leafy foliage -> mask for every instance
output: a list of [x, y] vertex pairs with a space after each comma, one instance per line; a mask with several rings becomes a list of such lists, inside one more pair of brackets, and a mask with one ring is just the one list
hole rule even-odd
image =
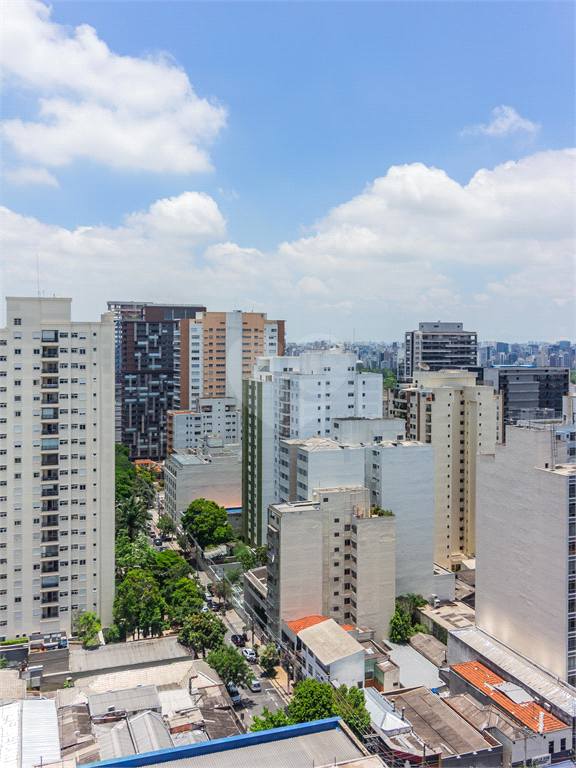
[[265, 566], [267, 563], [267, 547], [263, 546], [264, 547], [257, 547], [255, 551], [255, 555], [258, 566]]
[[186, 560], [173, 550], [166, 550], [165, 552], [155, 553], [155, 562], [151, 569], [154, 576], [159, 585], [162, 595], [167, 602], [172, 602], [172, 594], [178, 582], [191, 574], [193, 569]]
[[125, 579], [118, 587], [113, 610], [114, 619], [122, 634], [133, 634], [142, 632], [145, 637], [152, 635], [160, 635], [164, 628], [164, 616], [167, 611], [166, 601], [162, 598], [157, 582], [149, 571], [134, 570], [128, 572]]
[[195, 650], [196, 654], [201, 653], [204, 658], [206, 649], [214, 649], [221, 645], [226, 632], [226, 627], [222, 620], [212, 614], [206, 613], [196, 613], [186, 618], [178, 638], [179, 642]]
[[84, 645], [90, 645], [96, 638], [102, 627], [101, 620], [95, 613], [89, 612], [84, 612], [75, 620], [74, 628]]
[[412, 628], [412, 624], [410, 619], [410, 615], [406, 613], [402, 607], [397, 605], [396, 610], [390, 621], [389, 638], [392, 642], [401, 643], [406, 643], [414, 633]]
[[268, 643], [261, 652], [260, 657], [260, 664], [264, 670], [268, 677], [276, 677], [276, 672], [275, 667], [279, 664], [280, 660], [278, 651], [275, 643]]
[[216, 671], [225, 684], [232, 683], [237, 686], [250, 686], [254, 678], [252, 671], [245, 658], [237, 649], [231, 646], [222, 645], [209, 652], [207, 659], [208, 664]]
[[371, 514], [373, 515], [380, 516], [394, 516], [394, 512], [391, 510], [385, 510], [381, 509], [378, 505], [374, 505], [371, 510]]
[[200, 596], [197, 584], [190, 578], [184, 577], [177, 582], [171, 596], [169, 611], [170, 620], [173, 626], [182, 626], [185, 622], [187, 618], [193, 614], [200, 612], [204, 603], [203, 598]]
[[234, 546], [233, 554], [237, 561], [241, 564], [245, 572], [256, 567], [256, 559], [249, 548], [243, 542], [239, 542]]
[[370, 726], [370, 715], [365, 706], [365, 695], [363, 690], [355, 686], [349, 688], [345, 685], [343, 685], [333, 692], [335, 704], [340, 716], [354, 732], [358, 736], [366, 733]]
[[312, 679], [298, 682], [294, 690], [294, 695], [288, 706], [288, 713], [293, 724], [333, 717], [338, 714], [333, 697], [333, 689], [329, 683], [321, 683]]
[[115, 494], [117, 502], [126, 499], [132, 495], [133, 491], [133, 485], [136, 475], [136, 469], [128, 457], [129, 449], [121, 444], [115, 444]]
[[177, 526], [173, 519], [168, 514], [164, 513], [159, 518], [157, 523], [157, 527], [161, 533], [166, 536], [171, 536], [175, 534], [177, 530]]
[[224, 600], [225, 604], [228, 601], [232, 594], [232, 589], [230, 585], [227, 580], [223, 579], [214, 585], [213, 592], [220, 600]]
[[399, 607], [409, 614], [411, 623], [414, 628], [418, 623], [420, 619], [418, 609], [426, 605], [427, 601], [420, 594], [409, 593], [409, 594], [398, 596], [396, 599], [396, 608]]
[[125, 634], [123, 634], [117, 624], [113, 623], [109, 628], [105, 629], [103, 633], [104, 635], [105, 644], [111, 644], [126, 640]]
[[273, 728], [282, 727], [293, 724], [283, 709], [280, 709], [273, 713], [266, 707], [264, 707], [261, 717], [255, 716], [252, 722], [251, 731], [254, 732], [273, 729]]
[[151, 518], [146, 501], [134, 493], [116, 506], [116, 535], [122, 535], [127, 536], [132, 542], [141, 534], [145, 534], [146, 530], [146, 524]]
[[143, 534], [139, 534], [133, 542], [127, 535], [121, 535], [116, 538], [115, 549], [116, 547], [116, 575], [117, 581], [122, 581], [126, 576], [129, 571], [137, 569], [146, 570], [151, 570], [155, 567], [157, 555], [155, 551], [148, 543], [147, 539]]
[[232, 527], [228, 524], [226, 510], [213, 501], [202, 499], [197, 499], [191, 503], [182, 518], [181, 525], [188, 535], [194, 537], [203, 550], [210, 545], [219, 545], [234, 540], [235, 536]]

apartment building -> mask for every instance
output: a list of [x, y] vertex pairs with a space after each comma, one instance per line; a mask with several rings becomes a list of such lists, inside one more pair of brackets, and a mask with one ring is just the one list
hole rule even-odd
[[179, 378], [179, 403], [182, 410], [190, 409], [197, 397], [234, 397], [240, 406], [242, 395], [242, 379], [250, 376], [257, 357], [268, 356], [282, 356], [284, 352], [284, 320], [268, 320], [265, 313], [227, 312], [203, 312], [198, 314], [195, 320], [183, 320], [180, 325]]
[[148, 304], [141, 308], [141, 317], [137, 319], [125, 317], [121, 320], [121, 348], [122, 352], [121, 373], [121, 443], [130, 449], [130, 460], [141, 459], [163, 460], [167, 451], [167, 412], [179, 409], [179, 376], [180, 324], [183, 320], [196, 317], [202, 307], [195, 306], [153, 305]]
[[478, 355], [478, 346], [477, 333], [463, 330], [463, 323], [443, 322], [419, 322], [419, 330], [406, 332], [405, 337], [405, 354], [402, 378], [406, 381], [410, 381], [416, 371], [423, 370], [439, 371], [445, 369], [464, 369], [477, 365]]
[[502, 393], [504, 420], [506, 424], [513, 424], [521, 417], [521, 410], [546, 409], [552, 409], [557, 417], [561, 416], [563, 411], [563, 398], [569, 394], [570, 368], [540, 367], [526, 365], [514, 366], [503, 365], [483, 369], [483, 383], [493, 387], [496, 392]]
[[461, 558], [475, 552], [476, 518], [476, 453], [494, 451], [494, 445], [502, 440], [502, 417], [501, 396], [494, 393], [492, 386], [477, 386], [475, 374], [467, 371], [452, 371], [430, 372], [415, 372], [413, 385], [395, 391], [393, 401], [393, 415], [406, 418], [406, 437], [433, 445], [435, 449], [435, 535], [435, 563], [446, 568], [458, 568]]
[[105, 626], [111, 624], [114, 583], [114, 322], [112, 313], [102, 315], [100, 322], [71, 322], [71, 298], [7, 298], [7, 327], [0, 331], [0, 443], [0, 640], [22, 637], [37, 632], [69, 631], [74, 611], [95, 611]]
[[333, 417], [356, 416], [380, 418], [382, 414], [382, 374], [356, 373], [356, 355], [339, 346], [328, 350], [316, 350], [304, 353], [297, 357], [271, 357], [258, 359], [252, 377], [244, 382], [242, 426], [243, 436], [243, 531], [246, 541], [259, 546], [266, 541], [267, 507], [280, 499], [280, 469], [279, 440], [285, 438], [310, 437], [316, 435], [331, 437]]
[[390, 619], [395, 609], [395, 516], [372, 516], [368, 489], [361, 486], [316, 489], [313, 501], [273, 504], [268, 511], [268, 564], [266, 601], [269, 629], [280, 638], [280, 619], [288, 622], [313, 614], [331, 618], [339, 624], [348, 624], [374, 629], [377, 642], [387, 637]]
[[169, 411], [167, 417], [167, 455], [174, 453], [185, 453], [196, 448], [209, 435], [220, 435], [225, 443], [235, 444], [241, 441], [241, 410], [237, 405], [236, 398], [213, 398], [196, 398], [195, 409], [184, 411]]
[[505, 444], [488, 450], [478, 457], [477, 479], [476, 622], [479, 629], [572, 685], [576, 685], [576, 466], [566, 462], [566, 442], [556, 440], [555, 429], [544, 426], [509, 426]]

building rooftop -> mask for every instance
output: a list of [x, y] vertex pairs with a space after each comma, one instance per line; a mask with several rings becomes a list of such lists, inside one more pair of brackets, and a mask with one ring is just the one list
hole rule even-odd
[[485, 695], [492, 699], [497, 706], [536, 733], [542, 728], [544, 733], [567, 728], [566, 724], [557, 719], [538, 704], [522, 689], [510, 683], [506, 683], [502, 678], [492, 672], [479, 662], [473, 661], [450, 666], [452, 670], [470, 683]]
[[0, 669], [0, 704], [6, 701], [15, 700], [22, 700], [26, 699], [26, 681], [20, 678], [18, 670], [10, 669]]
[[93, 725], [100, 753], [101, 760], [107, 760], [124, 757], [136, 754], [155, 752], [173, 747], [173, 741], [160, 713], [145, 710], [128, 718], [111, 723]]
[[531, 690], [541, 698], [553, 704], [571, 717], [576, 718], [576, 690], [520, 655], [512, 651], [476, 627], [452, 631], [449, 636], [449, 650], [451, 637], [472, 649], [500, 669], [508, 676]]
[[315, 436], [307, 438], [301, 438], [283, 439], [282, 442], [301, 447], [308, 451], [319, 451], [334, 450], [359, 449], [363, 447], [359, 444], [344, 444], [332, 439], [319, 436]]
[[475, 623], [475, 610], [465, 603], [457, 601], [451, 601], [442, 604], [436, 608], [429, 605], [426, 605], [419, 609], [422, 613], [447, 630], [462, 629], [468, 627], [473, 627]]
[[440, 688], [444, 686], [443, 682], [439, 677], [437, 667], [414, 648], [409, 645], [397, 644], [387, 640], [385, 645], [391, 648], [390, 657], [399, 668], [399, 677], [401, 685], [406, 688], [425, 686], [429, 688]]
[[150, 666], [142, 668], [123, 670], [100, 675], [90, 678], [80, 678], [75, 683], [75, 688], [68, 691], [80, 693], [79, 687], [87, 694], [125, 689], [131, 686], [143, 686], [156, 685], [158, 691], [169, 688], [187, 688], [199, 689], [213, 688], [221, 685], [221, 681], [215, 671], [211, 669], [205, 661], [188, 659], [158, 666]]
[[443, 758], [489, 749], [496, 745], [495, 741], [482, 735], [451, 708], [440, 697], [423, 686], [410, 691], [386, 694], [387, 700], [395, 702], [396, 711], [401, 712], [403, 706], [405, 716], [412, 726], [415, 734], [429, 747], [436, 751], [441, 750]]
[[302, 630], [314, 626], [319, 623], [326, 621], [329, 619], [326, 617], [316, 615], [312, 615], [299, 619], [293, 621], [285, 622], [296, 635]]
[[359, 652], [364, 653], [364, 648], [332, 619], [327, 619], [299, 631], [298, 636], [319, 660], [323, 665], [327, 666], [343, 658]]
[[132, 687], [128, 689], [112, 690], [101, 693], [94, 693], [88, 696], [88, 705], [90, 716], [96, 718], [107, 714], [111, 711], [132, 713], [143, 710], [160, 708], [160, 701], [156, 685]]
[[[381, 768], [382, 764], [378, 757], [370, 754], [354, 738], [343, 723], [337, 717], [328, 719], [268, 730], [263, 732], [250, 733], [139, 755], [138, 765], [153, 768], [214, 768], [271, 768], [309, 768], [313, 765], [320, 766], [326, 765], [355, 768]], [[131, 768], [134, 764], [134, 758], [127, 757], [111, 760], [106, 763], [106, 768]], [[92, 763], [91, 768], [102, 764]]]
[[470, 694], [461, 694], [442, 699], [477, 728], [482, 731], [494, 727], [512, 741], [523, 739], [525, 735], [523, 728], [512, 718], [506, 713], [500, 710], [493, 704], [484, 705], [479, 702]]
[[70, 651], [70, 669], [73, 674], [84, 674], [97, 671], [111, 669], [121, 669], [125, 667], [140, 666], [180, 659], [189, 656], [188, 652], [178, 641], [176, 637], [165, 637], [118, 644], [101, 646], [96, 650], [87, 650], [81, 647]]
[[447, 647], [439, 640], [432, 635], [419, 632], [410, 638], [410, 645], [439, 669], [445, 665], [447, 656]]

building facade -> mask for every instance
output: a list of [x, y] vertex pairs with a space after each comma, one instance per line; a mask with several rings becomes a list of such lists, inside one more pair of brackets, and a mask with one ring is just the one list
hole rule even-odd
[[100, 616], [105, 627], [111, 623], [114, 591], [114, 315], [105, 313], [100, 322], [71, 322], [71, 299], [27, 298], [7, 298], [7, 328], [0, 330], [0, 419], [4, 428], [0, 437], [0, 563], [0, 639], [10, 639], [38, 632], [69, 631], [74, 611], [93, 611]]
[[348, 624], [374, 629], [377, 642], [388, 636], [389, 623], [395, 609], [395, 516], [372, 516], [368, 489], [358, 486], [316, 489], [315, 501], [270, 505], [268, 517], [268, 547], [267, 604], [268, 626], [279, 638], [281, 619], [287, 622], [312, 614], [329, 617], [340, 624]]
[[490, 386], [478, 386], [474, 373], [459, 371], [425, 372], [414, 373], [414, 385], [394, 391], [393, 415], [406, 418], [406, 438], [434, 445], [435, 453], [435, 563], [446, 568], [457, 568], [461, 557], [475, 552], [476, 519], [475, 515], [476, 493], [476, 453], [494, 450], [494, 445], [502, 439], [502, 418], [501, 399]]
[[463, 323], [443, 322], [420, 322], [418, 331], [410, 331], [405, 334], [405, 353], [403, 373], [403, 381], [410, 381], [414, 374], [420, 370], [439, 371], [445, 369], [463, 369], [477, 365], [478, 353], [477, 332], [463, 331]]
[[548, 409], [553, 410], [556, 417], [561, 417], [563, 410], [563, 398], [569, 394], [570, 368], [540, 367], [526, 365], [518, 366], [498, 366], [485, 368], [483, 372], [483, 383], [493, 387], [495, 391], [501, 393], [503, 401], [503, 410], [505, 423], [512, 424], [521, 418], [521, 410]]
[[321, 350], [304, 353], [298, 357], [260, 358], [254, 368], [253, 376], [244, 382], [242, 426], [243, 436], [243, 531], [246, 541], [259, 546], [266, 540], [267, 506], [279, 500], [280, 488], [279, 440], [285, 438], [310, 437], [316, 435], [331, 437], [333, 417], [354, 416], [381, 418], [382, 414], [382, 374], [355, 373], [356, 355], [339, 346], [328, 350]]
[[241, 439], [241, 410], [237, 406], [236, 398], [215, 398], [197, 398], [194, 410], [182, 411], [169, 411], [167, 418], [167, 455], [174, 453], [185, 453], [196, 448], [208, 435], [220, 435], [225, 443], [238, 444]]
[[477, 627], [515, 651], [525, 656], [572, 685], [576, 684], [576, 466], [566, 462], [566, 443], [556, 440], [554, 428], [509, 426], [505, 443], [478, 457], [477, 486], [476, 615]]

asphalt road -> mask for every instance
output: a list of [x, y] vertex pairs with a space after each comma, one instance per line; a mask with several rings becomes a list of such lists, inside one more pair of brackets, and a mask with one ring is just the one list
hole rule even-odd
[[257, 664], [253, 665], [254, 676], [260, 681], [262, 690], [258, 693], [242, 688], [239, 690], [242, 697], [242, 701], [236, 708], [236, 712], [244, 722], [246, 730], [249, 731], [253, 718], [261, 715], [265, 706], [271, 711], [275, 712], [279, 709], [284, 707], [284, 703], [271, 682], [267, 678], [262, 677], [263, 673], [261, 668]]

